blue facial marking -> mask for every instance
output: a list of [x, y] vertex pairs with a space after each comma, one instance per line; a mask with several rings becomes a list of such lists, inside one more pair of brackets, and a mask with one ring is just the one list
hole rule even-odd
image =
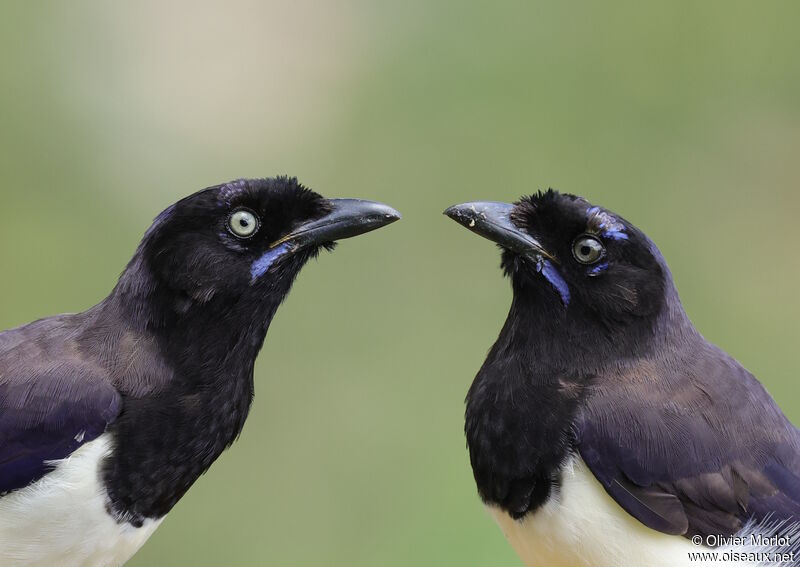
[[614, 240], [628, 240], [628, 236], [626, 233], [626, 228], [624, 224], [611, 214], [603, 210], [599, 207], [594, 206], [587, 209], [588, 228], [590, 232], [600, 233], [601, 236]]
[[593, 276], [604, 272], [608, 269], [609, 265], [607, 262], [603, 262], [591, 268], [588, 273]]
[[559, 294], [564, 305], [567, 306], [570, 301], [570, 294], [568, 285], [561, 275], [556, 267], [548, 260], [544, 259], [541, 263], [539, 268], [542, 274], [555, 289]]
[[251, 265], [251, 275], [253, 282], [265, 274], [274, 262], [290, 251], [286, 244], [281, 244], [275, 248], [267, 251]]
[[615, 240], [628, 240], [628, 236], [625, 232], [621, 231], [604, 231], [601, 235], [605, 238], [609, 238]]

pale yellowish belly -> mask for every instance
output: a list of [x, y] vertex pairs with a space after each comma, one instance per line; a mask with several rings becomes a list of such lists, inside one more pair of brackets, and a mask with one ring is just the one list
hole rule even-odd
[[689, 552], [698, 550], [685, 538], [666, 535], [646, 527], [622, 509], [605, 491], [580, 458], [576, 457], [564, 471], [560, 493], [534, 513], [521, 520], [515, 520], [497, 507], [488, 508], [526, 567], [619, 567], [623, 566], [678, 567], [698, 564], [689, 562]]

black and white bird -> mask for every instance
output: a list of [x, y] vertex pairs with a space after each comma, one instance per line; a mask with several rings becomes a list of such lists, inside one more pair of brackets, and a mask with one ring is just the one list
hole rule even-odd
[[513, 300], [506, 323], [468, 392], [465, 431], [478, 492], [525, 565], [587, 567], [716, 565], [800, 564], [800, 433], [757, 380], [733, 358], [703, 338], [686, 316], [665, 260], [648, 236], [618, 215], [575, 196], [549, 191], [521, 199], [518, 203], [472, 202], [451, 207], [444, 214], [502, 248], [502, 267], [512, 283]]
[[252, 401], [254, 364], [272, 319], [303, 265], [323, 248], [332, 248], [334, 241], [374, 230], [401, 218], [395, 210], [380, 203], [347, 199], [326, 199], [289, 178], [241, 180], [205, 189], [174, 204], [156, 218], [110, 296], [86, 312], [51, 317], [0, 334], [0, 566], [103, 566], [124, 564], [149, 538], [175, 504], [241, 432]]

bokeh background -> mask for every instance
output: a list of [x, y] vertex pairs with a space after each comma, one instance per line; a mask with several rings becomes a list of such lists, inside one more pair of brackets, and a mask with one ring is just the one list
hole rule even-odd
[[86, 309], [108, 293], [152, 218], [170, 203], [195, 190], [230, 179], [289, 173], [327, 196], [356, 196], [386, 201], [405, 213], [402, 223], [341, 245], [306, 268], [274, 322], [258, 364], [256, 404], [241, 439], [183, 499], [131, 565], [515, 566], [518, 562], [475, 495], [462, 430], [463, 396], [505, 318], [511, 294], [494, 247], [441, 216], [444, 207], [473, 198], [508, 200], [547, 187], [579, 193], [632, 219], [655, 239], [670, 262], [687, 309], [701, 331], [737, 357], [763, 381], [795, 423], [800, 423], [798, 214], [800, 209], [800, 3], [739, 1], [646, 3], [430, 2], [151, 2], [6, 2], [0, 10], [0, 329], [46, 315]]

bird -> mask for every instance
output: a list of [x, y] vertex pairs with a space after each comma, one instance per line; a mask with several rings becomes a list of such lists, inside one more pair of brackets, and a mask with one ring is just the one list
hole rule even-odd
[[769, 557], [783, 565], [800, 565], [800, 434], [759, 381], [731, 356], [704, 338], [688, 318], [665, 258], [647, 234], [616, 213], [577, 196], [548, 189], [523, 197], [513, 203], [478, 201], [451, 206], [443, 214], [500, 247], [502, 272], [510, 279], [513, 297], [506, 320], [466, 396], [465, 432], [472, 471], [480, 498], [526, 566], [614, 567], [618, 566], [759, 565]]
[[109, 296], [85, 312], [51, 317], [0, 333], [0, 566], [113, 566], [125, 564], [148, 539], [179, 500], [241, 432], [254, 396], [254, 365], [272, 319], [302, 267], [324, 249], [333, 249], [335, 241], [369, 232], [398, 220], [401, 214], [385, 204], [357, 199], [325, 199], [290, 176], [259, 179], [241, 179], [201, 190], [173, 204], [156, 217]]

